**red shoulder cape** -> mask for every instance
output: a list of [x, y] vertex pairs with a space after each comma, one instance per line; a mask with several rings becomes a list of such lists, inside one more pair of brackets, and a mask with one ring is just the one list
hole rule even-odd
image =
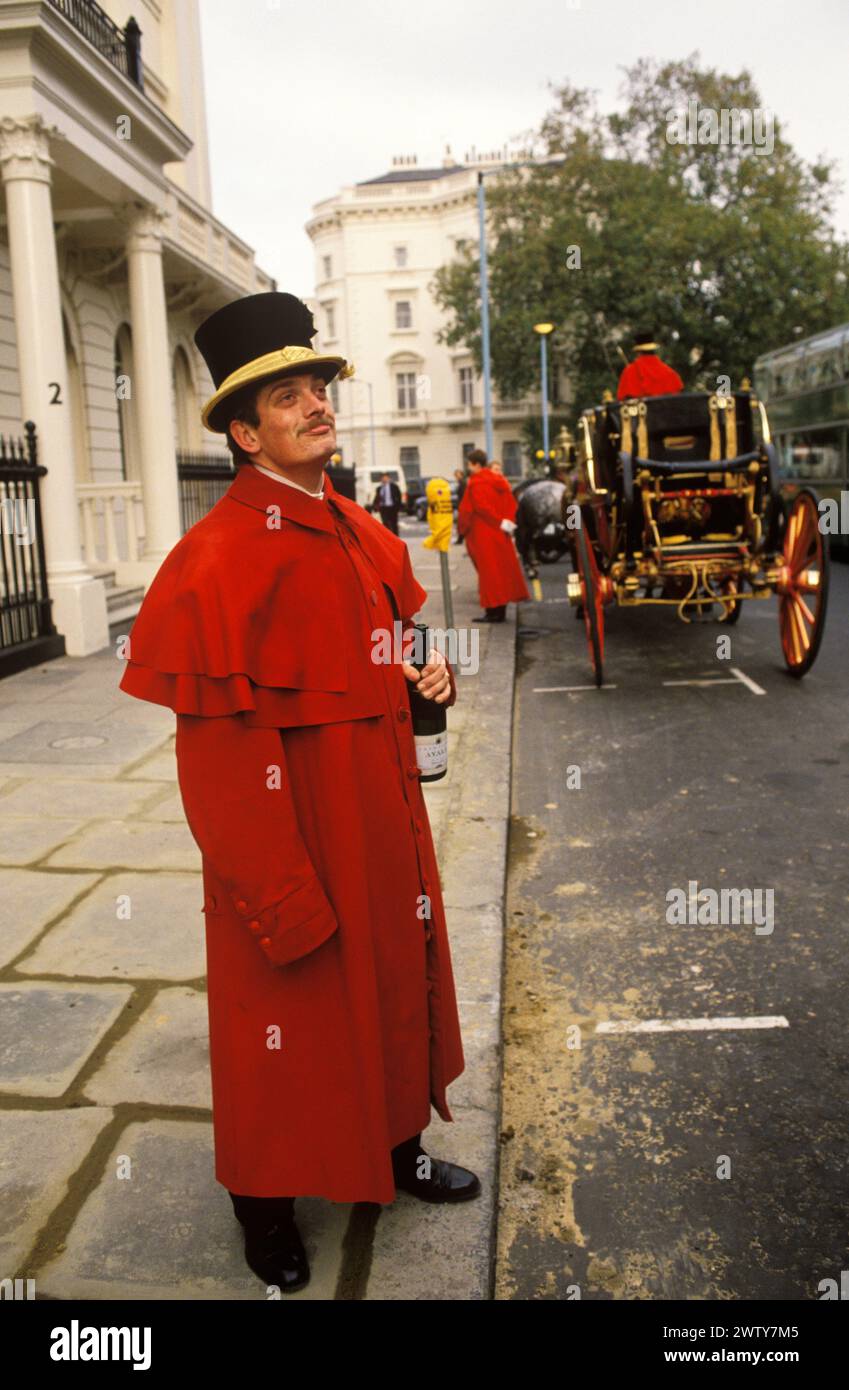
[[359, 718], [382, 712], [341, 606], [339, 586], [350, 585], [350, 572], [338, 534], [349, 526], [391, 594], [398, 617], [408, 622], [428, 597], [414, 577], [406, 545], [356, 504], [338, 493], [324, 474], [325, 499], [320, 501], [263, 475], [250, 466], [242, 466], [222, 499], [175, 544], [156, 573], [135, 620], [126, 648], [127, 664], [118, 688], [129, 694], [167, 706], [178, 713], [214, 716], [249, 710], [258, 724], [289, 725]]

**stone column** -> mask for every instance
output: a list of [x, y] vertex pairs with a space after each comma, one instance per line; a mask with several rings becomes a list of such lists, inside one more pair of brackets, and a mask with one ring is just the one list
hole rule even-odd
[[127, 255], [133, 352], [133, 378], [131, 383], [138, 433], [146, 535], [144, 560], [140, 563], [140, 576], [149, 579], [181, 536], [179, 489], [173, 421], [171, 361], [168, 338], [162, 252], [162, 229], [167, 213], [153, 207], [133, 205], [123, 210], [127, 229]]
[[0, 119], [0, 166], [5, 191], [22, 418], [36, 423], [40, 462], [49, 470], [41, 483], [46, 558], [53, 617], [58, 631], [64, 635], [68, 655], [83, 656], [109, 644], [105, 586], [83, 563], [73, 454], [72, 409], [68, 386], [57, 258], [52, 211], [50, 138], [62, 137], [56, 127], [47, 127], [39, 114], [25, 119]]

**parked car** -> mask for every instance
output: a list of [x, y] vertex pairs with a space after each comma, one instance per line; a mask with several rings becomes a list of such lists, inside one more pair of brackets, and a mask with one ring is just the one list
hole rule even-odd
[[388, 473], [391, 480], [397, 484], [402, 493], [402, 509], [407, 503], [407, 484], [402, 471], [398, 466], [392, 465], [382, 469], [373, 469], [367, 466], [356, 466], [356, 501], [366, 509], [370, 509], [377, 489], [382, 481], [384, 473]]
[[417, 515], [417, 507], [419, 500], [425, 497], [425, 491], [427, 480], [420, 477], [407, 479], [406, 488], [406, 501], [405, 508], [407, 515], [412, 516]]

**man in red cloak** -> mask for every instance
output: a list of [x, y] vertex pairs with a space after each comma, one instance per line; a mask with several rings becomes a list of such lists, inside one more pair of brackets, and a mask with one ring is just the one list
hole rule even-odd
[[217, 389], [201, 414], [207, 429], [224, 432], [239, 469], [225, 496], [172, 548], [152, 582], [130, 635], [121, 690], [175, 710], [178, 779], [187, 820], [202, 855], [216, 1179], [227, 1188], [245, 1232], [246, 1262], [261, 1278], [287, 1292], [305, 1286], [310, 1271], [294, 1218], [294, 1197], [311, 1194], [339, 1202], [392, 1202], [399, 1188], [431, 1203], [478, 1196], [480, 1180], [468, 1169], [428, 1156], [419, 1143], [432, 1109], [451, 1122], [445, 1088], [463, 1071], [464, 1061], [439, 875], [419, 775], [408, 691], [412, 682], [426, 698], [451, 706], [457, 698], [453, 674], [442, 656], [432, 651], [419, 675], [402, 640], [427, 595], [414, 578], [406, 544], [334, 488], [323, 469], [337, 446], [328, 380], [354, 372], [343, 359], [313, 352], [313, 315], [295, 296], [273, 292], [241, 298], [212, 314], [194, 335]]
[[505, 620], [507, 602], [531, 599], [520, 565], [512, 536], [516, 529], [517, 503], [507, 480], [488, 465], [487, 456], [483, 450], [472, 450], [467, 459], [470, 475], [458, 509], [458, 531], [465, 539], [468, 553], [478, 573], [480, 603], [486, 612], [473, 621], [500, 622]]
[[657, 353], [658, 344], [654, 341], [650, 333], [636, 335], [633, 346], [636, 356], [634, 361], [625, 366], [620, 376], [617, 392], [617, 400], [675, 393], [683, 389], [683, 381], [676, 371], [660, 359]]

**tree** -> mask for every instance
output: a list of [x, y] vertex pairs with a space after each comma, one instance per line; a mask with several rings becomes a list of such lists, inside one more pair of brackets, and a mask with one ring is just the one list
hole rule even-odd
[[[616, 345], [628, 346], [631, 332], [652, 329], [689, 389], [716, 385], [719, 375], [738, 385], [762, 352], [849, 318], [849, 246], [833, 232], [834, 168], [824, 160], [809, 165], [796, 154], [764, 108], [749, 72], [734, 76], [699, 67], [698, 53], [681, 62], [659, 64], [646, 60], [626, 69], [621, 111], [600, 115], [592, 93], [567, 84], [555, 90], [556, 104], [543, 121], [537, 139], [538, 163], [503, 171], [487, 185], [492, 367], [496, 385], [503, 398], [520, 397], [539, 384], [533, 324], [544, 318], [558, 325], [550, 340], [553, 362], [568, 373], [572, 411], [599, 400], [604, 388], [614, 388], [623, 362]], [[465, 244], [456, 260], [438, 270], [432, 292], [449, 317], [440, 341], [468, 345], [482, 369], [477, 244]], [[700, 115], [702, 136], [710, 135], [710, 113], [733, 113], [719, 143], [683, 143], [681, 121], [693, 104]], [[744, 112], [768, 117], [748, 144], [732, 138]]]

